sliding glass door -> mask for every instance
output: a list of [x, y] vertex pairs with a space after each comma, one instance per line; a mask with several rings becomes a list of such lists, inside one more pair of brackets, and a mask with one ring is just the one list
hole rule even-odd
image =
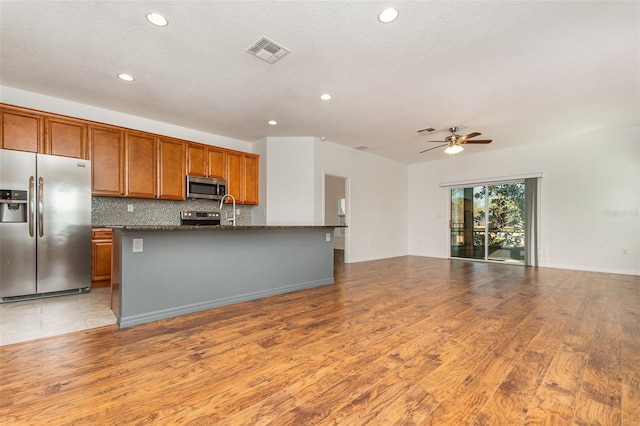
[[525, 193], [525, 186], [523, 181], [500, 184], [457, 188], [451, 189], [451, 236], [450, 241], [451, 257], [524, 263], [525, 255], [525, 211], [524, 207]]

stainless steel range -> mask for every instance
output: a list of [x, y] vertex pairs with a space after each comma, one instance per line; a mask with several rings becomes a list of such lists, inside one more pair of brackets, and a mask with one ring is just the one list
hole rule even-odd
[[216, 226], [221, 224], [220, 216], [220, 212], [200, 211], [185, 210], [180, 212], [181, 225], [207, 225]]

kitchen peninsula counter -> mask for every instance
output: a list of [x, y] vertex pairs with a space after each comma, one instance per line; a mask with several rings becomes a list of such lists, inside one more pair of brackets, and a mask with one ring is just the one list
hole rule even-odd
[[255, 225], [243, 226], [154, 225], [107, 226], [113, 230], [112, 306], [120, 327], [125, 327], [220, 306], [333, 283], [333, 226], [316, 225], [270, 226]]
[[119, 229], [129, 231], [184, 231], [189, 230], [212, 231], [231, 231], [254, 230], [279, 230], [302, 229], [328, 229], [332, 230], [337, 226], [321, 225], [239, 225], [235, 226], [227, 225], [220, 225], [216, 226], [206, 225], [123, 225], [119, 226], [100, 226], [106, 228]]

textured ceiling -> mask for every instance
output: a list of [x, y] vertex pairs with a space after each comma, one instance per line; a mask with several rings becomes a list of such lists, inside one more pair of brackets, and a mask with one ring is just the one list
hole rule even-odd
[[[426, 140], [445, 138], [446, 132], [419, 135], [416, 131], [429, 126], [444, 131], [455, 124], [463, 135], [474, 130], [495, 141], [490, 145], [467, 146], [463, 154], [545, 141], [599, 129], [640, 124], [640, 2], [480, 1], [397, 1], [391, 2], [345, 1], [0, 1], [0, 84], [252, 142], [268, 136], [316, 136], [351, 147], [367, 145], [370, 152], [411, 164], [443, 157], [442, 149], [419, 155], [419, 151], [432, 147]], [[245, 50], [264, 35], [292, 51], [273, 66], [247, 54]], [[389, 24], [379, 23], [376, 14], [391, 3], [401, 11], [398, 20]], [[169, 19], [168, 27], [154, 27], [144, 19], [148, 11], [159, 11]], [[137, 80], [128, 84], [114, 77], [121, 72], [131, 73]], [[324, 91], [334, 95], [327, 103], [318, 98]], [[269, 119], [278, 120], [278, 126], [268, 126]]]

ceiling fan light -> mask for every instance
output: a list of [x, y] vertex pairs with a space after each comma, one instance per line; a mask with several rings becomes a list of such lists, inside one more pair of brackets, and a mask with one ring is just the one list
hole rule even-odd
[[458, 145], [449, 145], [444, 151], [446, 154], [453, 155], [463, 151], [464, 148], [462, 146]]

